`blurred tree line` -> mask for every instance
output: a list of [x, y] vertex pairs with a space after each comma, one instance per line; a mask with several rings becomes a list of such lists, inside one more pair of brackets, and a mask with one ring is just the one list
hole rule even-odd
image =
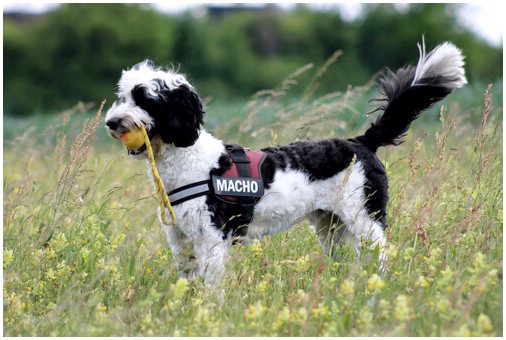
[[125, 4], [66, 4], [49, 13], [24, 22], [4, 13], [4, 113], [24, 115], [36, 112], [49, 112], [66, 108], [81, 100], [97, 102], [104, 98], [113, 99], [120, 71], [148, 57], [161, 65], [172, 65], [187, 75], [202, 95], [224, 99], [238, 97], [248, 97], [256, 91], [277, 86], [291, 73], [310, 62], [320, 67], [337, 49], [344, 52], [320, 80], [320, 90], [330, 91], [343, 89], [350, 84], [361, 85], [386, 66], [393, 69], [408, 62], [416, 63], [418, 56], [416, 44], [424, 33], [428, 51], [441, 41], [450, 40], [462, 49], [466, 57], [466, 69], [470, 80], [494, 81], [502, 78], [502, 49], [492, 47], [458, 24], [455, 18], [456, 4], [411, 4], [406, 12], [399, 13], [394, 6], [385, 4], [367, 5], [361, 18], [350, 22], [343, 20], [338, 12], [317, 12], [300, 5], [291, 11], [284, 11], [272, 5], [261, 8], [235, 11], [224, 8], [208, 8], [206, 13], [197, 16], [193, 10], [179, 15], [162, 14], [148, 5]]

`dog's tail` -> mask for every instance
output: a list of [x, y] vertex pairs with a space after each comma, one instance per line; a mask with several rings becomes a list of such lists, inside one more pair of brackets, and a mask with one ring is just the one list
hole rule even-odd
[[463, 55], [459, 49], [452, 44], [448, 42], [439, 45], [429, 53], [425, 55], [425, 45], [422, 38], [422, 45], [418, 44], [420, 55], [417, 67], [409, 66], [400, 69], [395, 73], [389, 70], [382, 80], [380, 85], [386, 97], [383, 104], [373, 111], [384, 110], [383, 115], [379, 117], [363, 135], [355, 138], [374, 152], [381, 146], [392, 145], [397, 145], [401, 143], [401, 139], [408, 129], [412, 121], [416, 119], [422, 112], [451, 93], [454, 89], [459, 88], [467, 83], [465, 76]]

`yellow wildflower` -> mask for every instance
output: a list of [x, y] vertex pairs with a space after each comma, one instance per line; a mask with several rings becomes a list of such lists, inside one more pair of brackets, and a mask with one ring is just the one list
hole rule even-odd
[[14, 293], [11, 293], [7, 298], [7, 303], [9, 307], [9, 311], [15, 313], [21, 313], [22, 311], [25, 307], [25, 303], [23, 302], [22, 301], [20, 297]]
[[469, 328], [467, 324], [463, 324], [456, 332], [452, 333], [452, 336], [459, 337], [470, 337], [473, 335], [469, 329]]
[[4, 249], [3, 254], [3, 266], [4, 270], [6, 268], [13, 262], [14, 258], [13, 254], [13, 250], [9, 249]]
[[262, 280], [264, 281], [261, 281], [258, 285], [258, 291], [261, 293], [265, 292], [271, 285], [270, 284], [268, 281]]
[[261, 242], [258, 240], [254, 240], [249, 246], [249, 248], [253, 256], [258, 256], [262, 255], [263, 251], [263, 248]]
[[340, 268], [341, 264], [339, 262], [335, 261], [336, 262], [333, 262], [331, 266], [332, 270], [338, 270]]
[[436, 260], [440, 258], [443, 252], [442, 251], [440, 248], [433, 248], [432, 250], [431, 248], [430, 257], [435, 260]]
[[47, 258], [49, 259], [53, 259], [57, 257], [57, 255], [55, 251], [51, 245], [52, 244], [50, 244], [47, 249], [48, 249]]
[[440, 280], [439, 280], [441, 283], [441, 285], [445, 285], [450, 284], [453, 279], [454, 275], [454, 273], [451, 269], [447, 268], [440, 272], [441, 276]]
[[188, 280], [184, 278], [179, 278], [176, 283], [171, 285], [172, 293], [174, 298], [177, 300], [181, 299], [189, 288], [188, 285]]
[[263, 315], [268, 309], [265, 307], [261, 305], [263, 304], [259, 301], [253, 305], [249, 305], [247, 310], [245, 312], [245, 319], [248, 320], [252, 320], [257, 319]]
[[423, 260], [428, 266], [428, 270], [430, 273], [434, 273], [439, 266], [440, 268], [443, 263], [442, 258], [441, 260], [442, 250], [439, 248], [433, 248], [430, 252], [429, 256], [425, 256], [424, 255]]
[[430, 282], [434, 280], [433, 279], [422, 275], [420, 276], [419, 276], [417, 281], [416, 284], [418, 286], [426, 289], [430, 286]]
[[494, 329], [493, 328], [490, 318], [486, 315], [482, 313], [478, 316], [476, 324], [476, 328], [480, 335], [486, 333], [490, 332]]
[[450, 301], [448, 299], [444, 298], [439, 298], [436, 302], [435, 304], [436, 310], [443, 314], [446, 314], [448, 311], [451, 305]]
[[475, 259], [473, 261], [473, 266], [475, 270], [479, 270], [485, 268], [486, 268], [486, 266], [485, 257], [483, 253], [479, 252], [475, 255]]
[[207, 308], [202, 306], [197, 309], [197, 313], [195, 316], [195, 322], [197, 325], [201, 325], [205, 327], [209, 327], [211, 323], [211, 313], [209, 313], [209, 309], [207, 309]]
[[384, 281], [382, 280], [380, 276], [375, 273], [369, 278], [367, 282], [366, 293], [369, 294], [375, 294], [381, 291], [381, 290], [385, 285]]
[[297, 259], [295, 265], [295, 270], [298, 272], [306, 272], [309, 270], [310, 266], [309, 255], [307, 255], [303, 257]]
[[54, 268], [49, 268], [47, 272], [46, 273], [46, 277], [50, 280], [54, 280], [56, 277], [56, 272], [52, 269]]
[[397, 257], [398, 253], [398, 249], [395, 245], [391, 244], [386, 248], [385, 252], [386, 256], [389, 260], [393, 260]]
[[57, 264], [56, 271], [58, 276], [61, 278], [69, 274], [70, 272], [70, 267], [67, 265], [65, 260], [62, 260], [61, 262]]
[[152, 329], [154, 325], [153, 320], [154, 322], [151, 312], [147, 313], [141, 321], [140, 326], [142, 331], [146, 332], [147, 331], [146, 335], [149, 336], [150, 336], [150, 330], [152, 333]]
[[354, 294], [354, 281], [350, 280], [345, 280], [341, 283], [340, 287], [340, 291], [343, 296], [353, 296]]
[[361, 330], [365, 330], [369, 329], [372, 324], [373, 319], [373, 315], [369, 309], [370, 308], [365, 307], [360, 310], [358, 317], [357, 323]]
[[408, 302], [407, 297], [403, 295], [399, 295], [394, 302], [394, 317], [396, 320], [403, 321], [409, 320], [411, 317], [411, 311], [409, 305], [408, 307]]
[[54, 251], [54, 252], [58, 252], [63, 249], [67, 247], [68, 247], [69, 244], [64, 233], [57, 233], [53, 238], [50, 243], [51, 247]]
[[301, 307], [293, 313], [293, 318], [296, 320], [301, 321], [305, 321], [307, 318], [307, 314], [308, 316], [306, 309], [303, 307]]
[[497, 284], [498, 274], [498, 269], [493, 269], [488, 272], [487, 277], [491, 286], [495, 286]]
[[119, 246], [126, 236], [126, 235], [122, 233], [118, 233], [115, 237], [112, 238], [110, 246], [111, 250], [115, 251], [114, 250]]
[[283, 327], [288, 320], [290, 320], [290, 313], [288, 307], [284, 306], [280, 313], [278, 313], [276, 319], [273, 324], [272, 327], [273, 331], [277, 332], [278, 331]]
[[388, 318], [388, 317], [390, 313], [390, 305], [389, 301], [384, 299], [380, 299], [379, 304], [380, 313], [381, 317], [386, 318], [384, 319]]
[[313, 317], [326, 317], [330, 315], [330, 310], [328, 306], [326, 306], [324, 302], [320, 302], [317, 307], [313, 307], [311, 310], [311, 313]]
[[84, 247], [80, 249], [80, 251], [83, 261], [87, 261], [89, 257], [90, 253], [90, 250], [86, 247]]
[[408, 261], [412, 259], [413, 258], [415, 253], [414, 248], [410, 247], [409, 247], [405, 249], [404, 256], [404, 260]]

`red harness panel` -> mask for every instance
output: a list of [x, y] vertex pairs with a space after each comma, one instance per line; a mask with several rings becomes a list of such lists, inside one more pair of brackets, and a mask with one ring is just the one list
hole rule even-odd
[[[261, 151], [257, 151], [245, 150], [246, 155], [250, 161], [249, 165], [251, 177], [255, 179], [261, 179], [261, 167], [265, 158], [265, 153]], [[232, 166], [221, 176], [226, 177], [233, 177], [237, 178], [238, 176], [236, 165], [233, 161]], [[224, 200], [234, 202], [238, 202], [238, 197], [228, 196], [219, 196]]]

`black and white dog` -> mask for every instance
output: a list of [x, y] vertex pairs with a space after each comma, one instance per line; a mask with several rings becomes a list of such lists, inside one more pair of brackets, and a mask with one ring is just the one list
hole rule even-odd
[[[371, 247], [380, 246], [380, 269], [385, 259], [384, 253], [388, 184], [385, 168], [375, 154], [378, 147], [398, 144], [412, 122], [426, 109], [466, 83], [463, 57], [460, 50], [446, 41], [426, 55], [424, 44], [418, 46], [420, 53], [418, 65], [404, 67], [395, 72], [388, 71], [380, 83], [385, 96], [384, 103], [377, 108], [384, 112], [364, 134], [354, 138], [313, 141], [299, 141], [283, 146], [262, 149], [263, 160], [259, 166], [264, 192], [261, 199], [256, 199], [246, 226], [230, 223], [238, 214], [240, 203], [228, 204], [218, 197], [210, 177], [224, 174], [233, 164], [229, 147], [203, 129], [204, 110], [199, 96], [184, 76], [172, 70], [155, 67], [151, 61], [144, 61], [123, 72], [119, 82], [118, 99], [107, 112], [105, 122], [109, 134], [117, 139], [135, 127], [145, 126], [153, 146], [158, 169], [166, 189], [170, 191], [196, 183], [205, 183], [205, 191], [175, 206], [176, 220], [173, 225], [162, 225], [181, 276], [190, 278], [201, 276], [207, 284], [216, 285], [224, 273], [231, 240], [238, 236], [245, 242], [270, 234], [286, 230], [304, 218], [308, 218], [314, 227], [324, 251], [331, 251], [343, 239], [359, 247], [361, 240], [368, 240]], [[129, 154], [135, 159], [148, 159], [145, 145], [137, 149], [128, 149]]]

